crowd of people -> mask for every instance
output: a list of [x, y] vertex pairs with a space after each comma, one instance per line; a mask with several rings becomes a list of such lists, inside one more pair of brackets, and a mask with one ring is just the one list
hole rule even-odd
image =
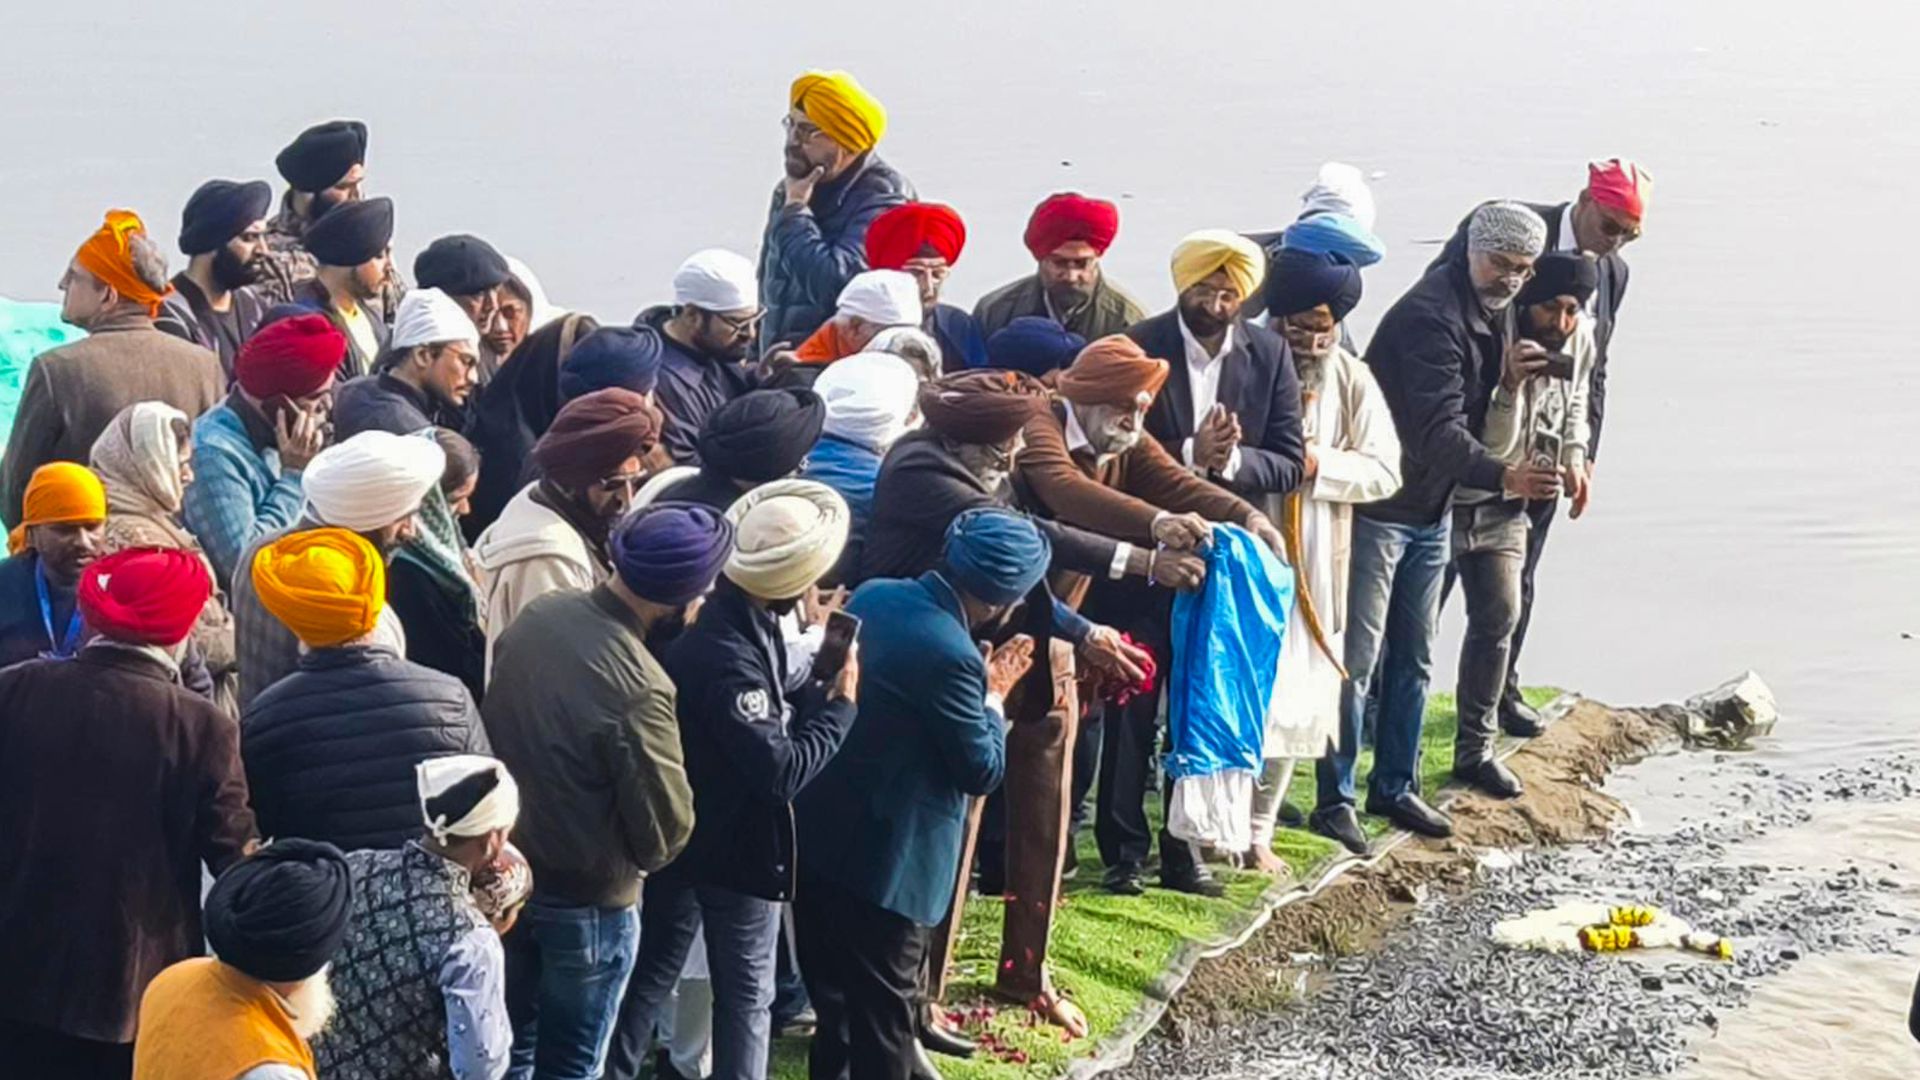
[[[274, 160], [284, 182], [208, 180], [184, 204], [177, 275], [134, 211], [110, 210], [61, 277], [63, 318], [88, 334], [33, 361], [0, 467], [0, 516], [10, 528], [0, 599], [0, 1076], [165, 1079], [765, 1077], [774, 1034], [810, 1020], [814, 1080], [938, 1077], [938, 1054], [970, 1050], [939, 1013], [960, 909], [970, 890], [1007, 898], [994, 991], [1079, 1038], [1087, 1021], [1049, 979], [1046, 944], [1089, 817], [1108, 892], [1222, 894], [1210, 863], [1282, 873], [1275, 830], [1306, 827], [1364, 854], [1363, 812], [1428, 837], [1452, 830], [1420, 788], [1418, 766], [1437, 615], [1454, 581], [1465, 599], [1453, 778], [1497, 799], [1522, 789], [1495, 753], [1499, 736], [1539, 733], [1516, 675], [1545, 539], [1564, 499], [1578, 518], [1593, 492], [1610, 343], [1651, 184], [1630, 160], [1597, 161], [1567, 202], [1481, 204], [1362, 347], [1347, 327], [1382, 245], [1366, 180], [1348, 165], [1322, 166], [1294, 222], [1273, 234], [1202, 228], [1170, 253], [1175, 307], [1150, 315], [1101, 266], [1121, 224], [1115, 203], [1070, 191], [1040, 201], [1022, 237], [1035, 270], [964, 307], [942, 292], [968, 231], [879, 154], [887, 111], [846, 72], [808, 72], [791, 84], [783, 157], [757, 261], [718, 248], [694, 253], [629, 325], [554, 306], [529, 268], [472, 234], [434, 238], [403, 275], [393, 262], [394, 202], [374, 194], [365, 124], [336, 120], [302, 131]], [[1214, 543], [1250, 536], [1292, 580], [1257, 760], [1229, 791], [1244, 841], [1206, 844], [1154, 823], [1176, 593], [1207, 589]], [[1301, 762], [1318, 762], [1310, 815], [1286, 803]], [[1370, 737], [1375, 759], [1360, 803], [1356, 759]]]

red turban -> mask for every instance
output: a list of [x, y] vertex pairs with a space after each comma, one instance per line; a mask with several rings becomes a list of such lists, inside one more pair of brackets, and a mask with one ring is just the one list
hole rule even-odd
[[78, 588], [77, 605], [88, 627], [112, 640], [137, 645], [175, 646], [189, 635], [212, 594], [212, 577], [203, 557], [180, 549], [149, 547], [126, 549], [94, 561], [85, 569]]
[[1637, 221], [1643, 218], [1646, 200], [1650, 197], [1651, 178], [1630, 159], [1616, 159], [1589, 162], [1589, 182], [1587, 190], [1593, 201], [1625, 214]]
[[1034, 210], [1024, 235], [1024, 243], [1035, 259], [1043, 259], [1064, 243], [1081, 240], [1091, 245], [1098, 254], [1105, 254], [1117, 234], [1120, 216], [1114, 203], [1073, 193], [1059, 193], [1049, 197]]
[[584, 394], [566, 404], [533, 449], [533, 458], [541, 473], [565, 489], [578, 492], [611, 475], [629, 458], [644, 458], [659, 440], [661, 416], [640, 394], [616, 386]]
[[1073, 403], [1083, 405], [1109, 405], [1122, 408], [1138, 407], [1151, 402], [1170, 374], [1167, 361], [1150, 357], [1130, 338], [1120, 333], [1098, 339], [1084, 348], [1075, 361], [1058, 376], [1057, 387], [1061, 395]]
[[872, 222], [865, 239], [867, 262], [871, 269], [901, 270], [909, 259], [926, 256], [928, 249], [951, 264], [957, 261], [965, 245], [966, 233], [963, 221], [952, 207], [935, 203], [910, 202], [889, 209]]
[[1000, 370], [977, 370], [948, 375], [922, 385], [917, 402], [929, 428], [958, 443], [983, 445], [1001, 443], [1015, 436], [1047, 403], [1047, 392], [1041, 382], [1024, 373]]
[[235, 380], [247, 394], [260, 400], [282, 395], [295, 399], [317, 392], [338, 370], [346, 351], [346, 337], [324, 316], [317, 313], [280, 319], [260, 329], [243, 344], [234, 361]]

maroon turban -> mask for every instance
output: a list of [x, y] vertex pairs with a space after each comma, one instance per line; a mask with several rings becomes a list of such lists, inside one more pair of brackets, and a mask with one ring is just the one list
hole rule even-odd
[[928, 427], [947, 438], [962, 444], [999, 444], [1011, 438], [1047, 405], [1047, 391], [1038, 380], [1021, 372], [983, 369], [944, 376], [922, 385], [917, 400]]
[[212, 577], [203, 557], [180, 549], [151, 547], [126, 549], [91, 562], [82, 575], [76, 602], [88, 627], [109, 639], [129, 644], [172, 646], [184, 640], [192, 630], [212, 593]]
[[347, 348], [345, 336], [323, 315], [316, 313], [280, 319], [261, 328], [243, 344], [234, 361], [234, 378], [245, 393], [259, 400], [282, 395], [292, 398], [304, 397], [319, 390], [338, 370]]
[[966, 231], [962, 219], [950, 206], [934, 203], [909, 202], [889, 209], [871, 223], [865, 239], [867, 261], [871, 269], [902, 270], [908, 259], [936, 255], [951, 264], [957, 261], [965, 245]]
[[541, 473], [567, 490], [579, 491], [615, 473], [625, 460], [645, 457], [658, 442], [661, 425], [659, 413], [642, 396], [624, 388], [614, 387], [591, 392], [567, 403], [533, 449], [533, 458]]
[[1169, 366], [1166, 361], [1150, 357], [1130, 338], [1120, 333], [1101, 338], [1086, 346], [1071, 365], [1058, 375], [1057, 387], [1062, 397], [1079, 405], [1109, 405], [1122, 408], [1137, 407], [1142, 395], [1149, 404], [1168, 378]]
[[1114, 203], [1073, 193], [1059, 193], [1049, 197], [1034, 210], [1024, 235], [1024, 243], [1036, 260], [1044, 259], [1062, 244], [1073, 241], [1087, 242], [1102, 256], [1115, 239], [1119, 224], [1118, 210]]

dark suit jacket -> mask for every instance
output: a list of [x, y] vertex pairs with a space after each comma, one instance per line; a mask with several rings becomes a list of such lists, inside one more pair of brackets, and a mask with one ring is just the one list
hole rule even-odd
[[[293, 302], [313, 307], [326, 317], [347, 340], [347, 348], [337, 378], [342, 382], [373, 373], [378, 355], [364, 355], [345, 321], [334, 308], [329, 292], [317, 277], [302, 282], [294, 288]], [[372, 327], [378, 344], [376, 352], [385, 351], [390, 335], [390, 328], [376, 306], [365, 305], [363, 311]]]
[[[1305, 447], [1301, 421], [1302, 407], [1298, 374], [1284, 340], [1266, 328], [1239, 319], [1234, 325], [1232, 347], [1223, 358], [1218, 400], [1239, 417], [1243, 432], [1240, 470], [1233, 476], [1216, 478], [1242, 497], [1290, 493], [1303, 479]], [[1196, 431], [1196, 418], [1178, 312], [1176, 308], [1142, 321], [1126, 332], [1151, 356], [1167, 361], [1173, 370], [1146, 416], [1147, 431], [1163, 444], [1174, 460], [1181, 460], [1181, 446]]]
[[[1596, 457], [1600, 439], [1605, 403], [1608, 353], [1616, 319], [1628, 285], [1629, 266], [1617, 251], [1598, 260], [1599, 283], [1594, 302], [1596, 353], [1591, 379], [1588, 403], [1588, 417], [1591, 429], [1588, 454], [1590, 460]], [[1561, 224], [1569, 203], [1557, 204], [1523, 203], [1542, 217], [1547, 227], [1546, 252], [1555, 251], [1559, 245]], [[1429, 271], [1446, 262], [1464, 257], [1470, 213], [1460, 224], [1439, 255], [1429, 267]]]

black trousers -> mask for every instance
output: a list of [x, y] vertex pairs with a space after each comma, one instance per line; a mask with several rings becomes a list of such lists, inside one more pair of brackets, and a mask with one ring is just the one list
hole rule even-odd
[[1557, 515], [1560, 499], [1530, 501], [1527, 507], [1530, 526], [1525, 558], [1522, 570], [1519, 619], [1510, 641], [1508, 670], [1502, 706], [1510, 707], [1521, 702], [1519, 667], [1520, 654], [1530, 623], [1531, 612], [1535, 596], [1535, 574], [1542, 555], [1550, 525]]
[[819, 1021], [809, 1051], [809, 1080], [909, 1080], [913, 1067], [919, 980], [927, 945], [928, 929], [836, 886], [816, 879], [801, 880], [794, 901], [795, 930], [801, 969]]
[[132, 1075], [133, 1045], [101, 1042], [74, 1037], [54, 1030], [0, 1018], [0, 1076], [10, 1080], [128, 1080]]

